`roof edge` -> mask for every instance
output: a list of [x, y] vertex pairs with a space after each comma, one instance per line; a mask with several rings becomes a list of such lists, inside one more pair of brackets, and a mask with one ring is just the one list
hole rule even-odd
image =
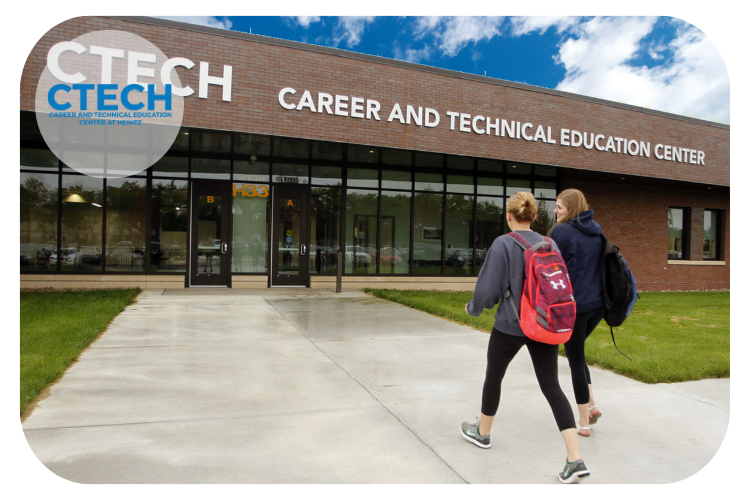
[[93, 16], [176, 29], [279, 46], [392, 66], [472, 81], [508, 87], [578, 100], [677, 120], [729, 130], [729, 125], [682, 115], [674, 114], [614, 101], [597, 98], [526, 84], [466, 73], [376, 56], [349, 51], [342, 49], [326, 47], [271, 37], [163, 19], [141, 16]]

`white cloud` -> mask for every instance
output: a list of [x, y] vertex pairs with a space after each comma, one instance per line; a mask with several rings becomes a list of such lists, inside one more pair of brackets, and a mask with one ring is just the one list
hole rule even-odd
[[210, 27], [226, 29], [231, 29], [233, 23], [227, 18], [219, 19], [215, 17], [209, 16], [159, 16], [159, 18], [199, 25]]
[[541, 34], [545, 33], [548, 28], [555, 27], [558, 33], [565, 30], [579, 22], [579, 17], [559, 16], [535, 16], [531, 17], [514, 17], [510, 19], [511, 23], [511, 35], [518, 36], [537, 31]]
[[422, 17], [417, 20], [415, 27], [415, 39], [421, 39], [428, 35], [433, 35], [442, 54], [453, 58], [462, 49], [470, 43], [476, 43], [483, 40], [489, 40], [500, 34], [500, 27], [503, 21], [503, 17], [462, 17]]
[[316, 23], [320, 21], [320, 16], [296, 16], [294, 19], [296, 20], [298, 24], [305, 28], [308, 28], [311, 23]]
[[394, 59], [415, 63], [429, 59], [432, 53], [432, 49], [425, 43], [422, 49], [415, 49], [408, 47], [404, 51], [396, 41], [394, 44]]
[[676, 38], [669, 43], [668, 50], [674, 53], [672, 59], [652, 68], [632, 66], [629, 62], [643, 52], [663, 57], [664, 46], [648, 46], [643, 39], [654, 29], [656, 18], [617, 18], [595, 18], [572, 29], [574, 35], [561, 44], [556, 60], [566, 68], [566, 75], [556, 88], [560, 90], [617, 101], [704, 119], [724, 121], [729, 120], [729, 79], [722, 57], [712, 42], [698, 29], [680, 21]]
[[351, 48], [355, 46], [359, 43], [368, 23], [376, 19], [372, 16], [349, 16], [345, 17], [339, 17], [337, 23], [334, 27], [333, 43], [337, 46], [345, 39], [347, 47]]

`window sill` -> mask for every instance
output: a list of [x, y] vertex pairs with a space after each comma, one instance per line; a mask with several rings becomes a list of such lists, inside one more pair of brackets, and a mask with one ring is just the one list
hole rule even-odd
[[667, 263], [669, 265], [681, 265], [704, 266], [724, 266], [726, 265], [725, 261], [718, 261], [702, 260], [698, 261], [690, 260], [668, 260]]

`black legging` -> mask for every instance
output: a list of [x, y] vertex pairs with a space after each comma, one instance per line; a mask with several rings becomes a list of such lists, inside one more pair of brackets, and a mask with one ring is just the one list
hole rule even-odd
[[560, 387], [558, 379], [558, 346], [537, 342], [525, 337], [512, 336], [501, 332], [493, 328], [489, 342], [487, 357], [488, 362], [482, 396], [482, 414], [489, 416], [494, 416], [499, 406], [502, 380], [511, 361], [524, 344], [528, 349], [539, 385], [552, 410], [559, 430], [575, 428], [575, 421], [571, 406]]
[[576, 403], [580, 405], [588, 403], [590, 398], [589, 389], [588, 385], [591, 384], [591, 380], [589, 370], [586, 364], [585, 353], [585, 344], [586, 340], [603, 318], [605, 309], [601, 308], [583, 313], [577, 313], [575, 324], [570, 340], [564, 345], [566, 354], [570, 368]]

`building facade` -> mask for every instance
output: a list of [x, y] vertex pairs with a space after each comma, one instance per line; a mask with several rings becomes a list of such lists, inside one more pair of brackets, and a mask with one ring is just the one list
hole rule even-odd
[[[345, 288], [373, 287], [472, 290], [491, 241], [508, 230], [503, 217], [506, 199], [516, 191], [532, 191], [539, 201], [540, 215], [533, 229], [545, 234], [553, 227], [555, 194], [569, 187], [582, 189], [609, 239], [622, 248], [642, 290], [729, 289], [729, 126], [562, 92], [340, 50], [150, 18], [85, 17], [69, 20], [50, 30], [33, 48], [21, 79], [21, 288], [123, 287], [156, 288], [206, 286], [261, 288], [272, 286], [333, 287], [340, 257], [343, 262]], [[122, 30], [141, 36], [181, 63], [175, 66], [182, 89], [202, 89], [185, 97], [182, 127], [169, 153], [140, 175], [104, 180], [79, 174], [61, 162], [40, 135], [34, 111], [36, 86], [51, 46], [97, 30]]]

